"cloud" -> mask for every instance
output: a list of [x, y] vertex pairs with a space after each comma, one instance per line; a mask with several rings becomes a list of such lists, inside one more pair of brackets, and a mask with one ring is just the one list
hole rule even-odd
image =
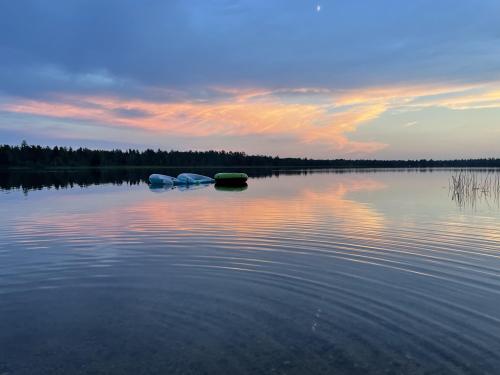
[[[332, 1], [318, 13], [308, 4], [298, 0], [255, 0], [185, 1], [85, 0], [41, 2], [37, 0], [1, 1], [0, 9], [0, 109], [7, 112], [64, 120], [72, 127], [76, 119], [107, 129], [134, 129], [149, 134], [169, 134], [208, 140], [217, 137], [264, 137], [268, 140], [287, 139], [287, 144], [310, 154], [320, 149], [325, 156], [332, 151], [369, 155], [387, 146], [384, 141], [354, 140], [359, 129], [388, 112], [407, 112], [439, 107], [457, 110], [498, 108], [500, 99], [499, 70], [500, 51], [499, 2], [495, 0], [477, 2], [449, 0], [408, 2], [389, 0]], [[0, 122], [4, 128], [11, 117], [4, 117]]]
[[443, 93], [440, 95], [427, 95], [407, 104], [409, 108], [415, 108], [419, 109], [429, 107], [442, 107], [457, 110], [479, 109], [496, 108], [500, 108], [500, 82], [494, 82], [487, 85], [477, 85], [473, 87], [465, 87], [460, 91], [447, 93]]
[[[3, 111], [72, 120], [82, 120], [113, 127], [122, 127], [141, 130], [152, 133], [197, 137], [226, 136], [254, 136], [277, 137], [285, 135], [294, 140], [295, 145], [303, 144], [307, 147], [321, 146], [325, 149], [344, 153], [369, 154], [387, 147], [384, 143], [355, 141], [349, 139], [349, 135], [365, 124], [389, 111], [411, 111], [431, 106], [444, 107], [452, 109], [473, 108], [486, 105], [500, 107], [498, 84], [482, 85], [450, 86], [378, 87], [361, 90], [335, 91], [310, 88], [280, 89], [275, 91], [263, 89], [211, 88], [215, 94], [210, 101], [197, 99], [172, 102], [163, 102], [103, 96], [54, 96], [51, 101], [17, 99], [4, 101], [0, 106]], [[315, 99], [308, 102], [302, 97], [297, 101], [295, 95], [312, 95]], [[413, 126], [418, 122], [413, 121], [404, 126]]]
[[497, 16], [500, 11], [500, 2], [492, 0], [478, 2], [442, 0], [438, 3], [428, 0], [408, 3], [390, 0], [348, 2], [336, 2], [323, 9], [320, 17], [303, 1], [278, 0], [274, 2], [249, 0], [233, 1], [169, 1], [153, 0], [140, 4], [132, 0], [80, 0], [72, 1], [54, 0], [43, 4], [36, 0], [3, 1], [0, 7], [0, 66], [1, 90], [8, 94], [25, 95], [41, 95], [63, 86], [70, 91], [93, 87], [103, 90], [103, 85], [121, 96], [139, 86], [187, 90], [191, 87], [203, 88], [215, 86], [284, 88], [307, 87], [346, 89], [424, 82], [484, 82], [498, 76], [499, 43], [500, 33]]
[[269, 137], [285, 135], [295, 138], [297, 143], [320, 143], [333, 150], [370, 152], [385, 146], [368, 142], [350, 142], [344, 133], [356, 130], [358, 125], [377, 115], [381, 109], [373, 106], [357, 106], [348, 108], [341, 112], [330, 112], [334, 104], [301, 104], [283, 101], [272, 93], [261, 91], [246, 91], [216, 102], [190, 101], [171, 103], [163, 103], [107, 97], [78, 96], [68, 97], [56, 97], [53, 101], [25, 100], [8, 101], [0, 106], [1, 110], [10, 112], [74, 120], [84, 120], [111, 126], [138, 128], [145, 131], [195, 137], [260, 135]]

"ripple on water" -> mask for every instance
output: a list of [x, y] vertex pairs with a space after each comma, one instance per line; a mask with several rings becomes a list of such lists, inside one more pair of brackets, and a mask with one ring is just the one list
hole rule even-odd
[[[467, 215], [446, 205], [432, 216], [427, 212], [406, 212], [404, 217], [383, 207], [386, 198], [363, 194], [392, 189], [392, 199], [405, 204], [409, 191], [395, 192], [390, 179], [380, 174], [357, 176], [321, 175], [321, 182], [309, 187], [293, 177], [252, 181], [245, 193], [225, 194], [208, 189], [181, 192], [173, 190], [160, 195], [150, 193], [146, 186], [116, 187], [112, 199], [96, 193], [68, 203], [54, 213], [46, 207], [58, 207], [60, 197], [40, 192], [19, 205], [20, 215], [1, 222], [0, 237], [0, 347], [0, 372], [30, 374], [36, 368], [39, 373], [267, 373], [288, 374], [321, 373], [360, 374], [415, 373], [494, 374], [500, 363], [500, 239], [498, 214]], [[29, 204], [39, 208], [28, 213]], [[291, 188], [288, 178], [299, 184]], [[416, 174], [410, 178], [431, 178]], [[395, 174], [392, 179], [409, 178]]]

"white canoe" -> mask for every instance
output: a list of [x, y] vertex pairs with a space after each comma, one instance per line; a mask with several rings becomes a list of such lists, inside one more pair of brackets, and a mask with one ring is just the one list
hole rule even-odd
[[170, 176], [158, 174], [153, 174], [149, 176], [149, 182], [153, 185], [174, 185], [176, 182], [176, 178]]
[[193, 184], [201, 184], [214, 183], [215, 181], [214, 179], [207, 176], [199, 175], [200, 174], [187, 173], [183, 173], [178, 175], [175, 183], [178, 184], [184, 184], [188, 185]]

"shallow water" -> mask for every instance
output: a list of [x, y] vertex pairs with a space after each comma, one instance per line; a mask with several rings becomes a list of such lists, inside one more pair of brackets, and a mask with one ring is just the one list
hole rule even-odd
[[458, 204], [447, 189], [451, 170], [421, 171], [286, 173], [256, 173], [242, 191], [218, 190], [211, 186], [195, 189], [151, 189], [143, 182], [148, 173], [135, 171], [133, 176], [79, 180], [50, 176], [3, 178], [0, 201], [0, 374], [469, 374], [497, 374], [500, 363], [500, 213], [497, 199], [482, 197], [470, 204]]

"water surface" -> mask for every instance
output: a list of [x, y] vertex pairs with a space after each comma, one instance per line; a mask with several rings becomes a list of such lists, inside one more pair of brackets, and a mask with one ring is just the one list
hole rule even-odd
[[497, 200], [486, 197], [470, 205], [458, 204], [450, 195], [447, 182], [452, 171], [436, 171], [280, 172], [253, 173], [246, 190], [220, 190], [213, 186], [191, 189], [151, 189], [145, 182], [148, 173], [136, 171], [117, 176], [108, 171], [93, 176], [64, 175], [3, 175], [0, 194], [0, 374], [473, 374], [497, 374], [500, 363], [500, 211]]

